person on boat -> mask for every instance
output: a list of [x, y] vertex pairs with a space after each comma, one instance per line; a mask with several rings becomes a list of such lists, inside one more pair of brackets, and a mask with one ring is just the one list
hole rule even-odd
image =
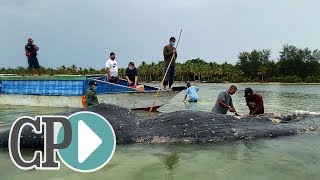
[[244, 92], [245, 93], [244, 96], [246, 100], [246, 103], [249, 109], [249, 115], [255, 115], [264, 114], [264, 105], [263, 98], [260, 94], [254, 93], [252, 89], [249, 87], [245, 89]]
[[191, 86], [191, 84], [189, 83], [187, 83], [187, 87], [185, 95], [183, 102], [186, 102], [187, 97], [189, 98], [188, 101], [191, 102], [197, 102], [198, 98], [197, 90], [198, 92], [199, 90], [200, 89], [196, 86]]
[[89, 107], [94, 105], [99, 104], [97, 96], [95, 90], [97, 86], [97, 82], [93, 81], [90, 81], [89, 84], [89, 88], [86, 92], [85, 94], [86, 102], [86, 107]]
[[111, 51], [109, 59], [106, 62], [106, 71], [107, 77], [109, 82], [112, 83], [118, 84], [119, 83], [118, 70], [118, 65], [116, 59], [115, 61], [116, 56], [115, 58], [115, 54], [116, 53], [112, 52]]
[[138, 79], [138, 71], [133, 62], [129, 62], [127, 69], [126, 67], [125, 76], [128, 83], [128, 86], [131, 87], [135, 88], [137, 87]]
[[227, 114], [228, 110], [231, 112], [236, 112], [235, 107], [234, 109], [233, 102], [231, 96], [232, 95], [236, 93], [237, 89], [238, 88], [234, 85], [231, 85], [228, 90], [220, 92], [220, 93], [214, 106], [212, 110], [212, 112], [222, 114]]
[[40, 74], [39, 68], [40, 69], [39, 63], [37, 57], [37, 52], [39, 49], [40, 48], [36, 45], [34, 43], [32, 38], [28, 38], [28, 42], [25, 46], [25, 55], [27, 56], [28, 62], [28, 66], [31, 76], [33, 73], [33, 67], [37, 72], [39, 76]]
[[[164, 47], [163, 51], [165, 66], [165, 72], [166, 72], [168, 68], [168, 71], [165, 78], [164, 83], [163, 81], [164, 90], [166, 90], [166, 89], [169, 84], [169, 90], [172, 90], [171, 87], [174, 81], [175, 72], [175, 68], [177, 55], [176, 48], [174, 47], [176, 39], [173, 37], [171, 37], [169, 41], [169, 44]], [[171, 60], [172, 60], [171, 65], [170, 62]], [[169, 65], [170, 63], [170, 66]]]

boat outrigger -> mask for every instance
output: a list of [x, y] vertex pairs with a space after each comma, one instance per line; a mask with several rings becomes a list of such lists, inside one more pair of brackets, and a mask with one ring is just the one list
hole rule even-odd
[[[11, 75], [9, 76], [0, 76], [0, 104], [15, 105], [40, 106], [55, 107], [83, 107], [81, 100], [81, 98], [88, 88], [88, 81], [92, 80], [96, 81], [98, 85], [96, 91], [99, 102], [119, 105], [131, 109], [149, 109], [151, 105], [156, 92], [158, 88], [146, 85], [144, 85], [144, 90], [138, 90], [133, 88], [127, 87], [127, 80], [120, 80], [119, 84], [110, 83], [105, 81], [103, 75], [74, 76], [76, 75], [40, 76], [17, 76]], [[162, 91], [160, 92], [156, 103], [153, 108], [154, 110], [169, 102], [172, 98], [184, 89], [184, 87], [173, 87], [173, 91]]]

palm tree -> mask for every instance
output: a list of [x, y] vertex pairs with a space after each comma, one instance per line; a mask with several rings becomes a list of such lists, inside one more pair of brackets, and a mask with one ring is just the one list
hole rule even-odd
[[263, 83], [264, 79], [264, 78], [267, 72], [267, 68], [266, 68], [262, 66], [260, 67], [259, 68], [257, 74], [260, 75], [261, 75], [262, 81]]

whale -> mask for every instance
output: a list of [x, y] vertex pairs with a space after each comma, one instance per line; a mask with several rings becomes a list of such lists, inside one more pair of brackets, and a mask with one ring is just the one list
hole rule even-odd
[[[89, 111], [94, 112], [106, 118], [113, 128], [116, 136], [116, 144], [147, 143], [186, 143], [209, 142], [214, 143], [226, 141], [247, 140], [251, 140], [261, 138], [273, 138], [281, 136], [287, 136], [304, 133], [318, 131], [320, 130], [320, 114], [314, 114], [302, 113], [286, 115], [267, 114], [255, 117], [245, 116], [237, 116], [218, 114], [209, 112], [190, 110], [184, 110], [173, 112], [160, 114], [155, 116], [145, 117], [138, 116], [134, 111], [117, 105], [107, 104], [102, 103], [85, 109], [80, 108], [58, 113], [57, 115], [69, 116], [76, 112], [85, 111]], [[31, 126], [26, 125], [21, 131], [20, 140], [20, 148], [42, 149], [44, 146], [44, 134], [36, 134]], [[10, 130], [6, 130], [0, 133], [0, 148], [8, 148], [8, 141]]]

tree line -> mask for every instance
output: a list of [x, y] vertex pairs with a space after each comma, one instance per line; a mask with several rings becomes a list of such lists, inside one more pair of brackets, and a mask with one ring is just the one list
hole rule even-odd
[[[176, 63], [176, 81], [184, 81], [218, 82], [276, 82], [297, 83], [301, 82], [316, 83], [320, 83], [320, 51], [307, 48], [302, 49], [291, 45], [284, 45], [278, 58], [274, 60], [271, 59], [271, 49], [255, 50], [249, 52], [245, 51], [239, 53], [237, 63], [233, 64], [226, 62], [222, 64], [219, 64], [215, 62], [207, 62], [200, 58], [188, 60], [183, 63]], [[152, 81], [161, 81], [164, 74], [164, 63], [163, 60], [156, 62], [147, 63], [144, 61], [138, 66], [140, 78], [141, 81], [149, 82]], [[105, 74], [105, 68], [99, 69], [99, 70], [91, 68], [78, 68], [75, 64], [69, 67], [63, 66], [54, 69], [41, 67], [41, 73], [50, 75], [61, 74], [75, 75], [98, 74]], [[27, 75], [29, 72], [27, 68], [21, 67], [16, 68], [0, 68], [0, 74], [10, 74]], [[125, 68], [119, 68], [119, 76], [124, 78], [125, 74]]]

